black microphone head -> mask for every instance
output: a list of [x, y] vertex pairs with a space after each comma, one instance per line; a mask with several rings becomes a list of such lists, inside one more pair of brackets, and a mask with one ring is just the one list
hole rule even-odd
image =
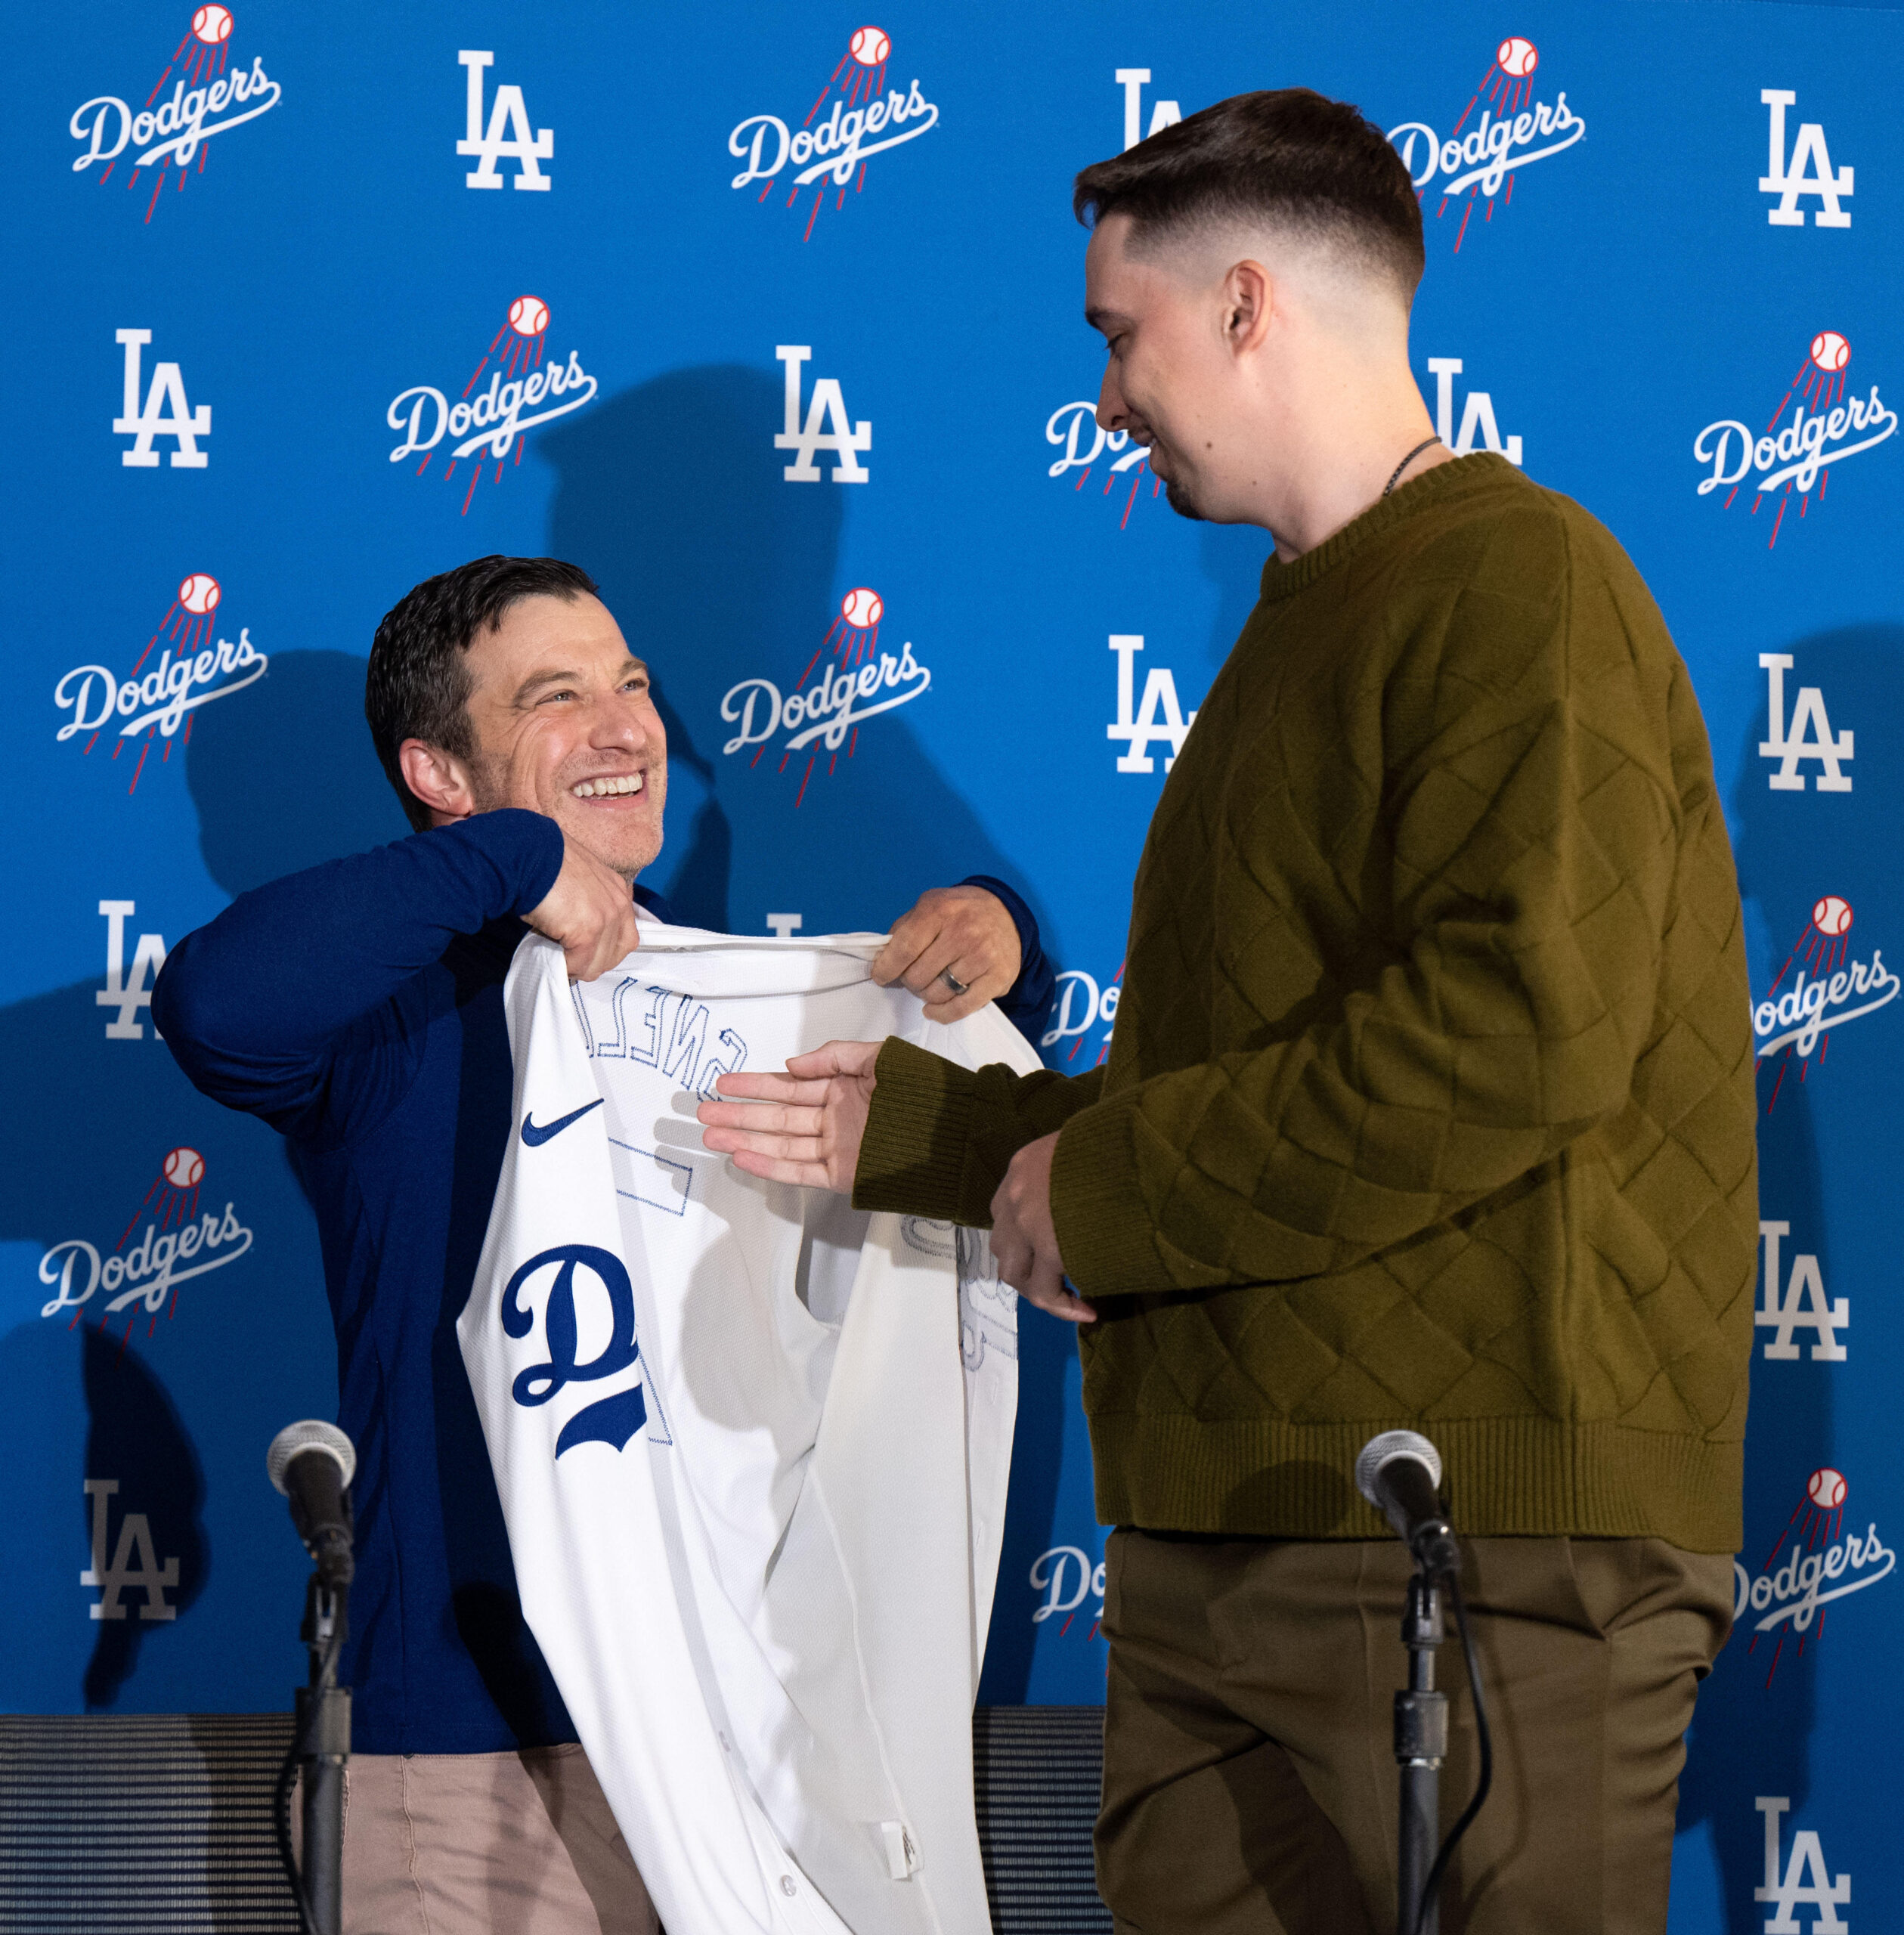
[[1379, 1511], [1386, 1509], [1376, 1483], [1382, 1467], [1395, 1458], [1410, 1458], [1426, 1468], [1432, 1487], [1438, 1489], [1442, 1478], [1442, 1465], [1437, 1448], [1425, 1436], [1410, 1430], [1397, 1430], [1382, 1433], [1369, 1440], [1358, 1455], [1354, 1472], [1358, 1490], [1369, 1503]]
[[348, 1485], [354, 1475], [355, 1451], [349, 1437], [334, 1425], [317, 1420], [302, 1420], [287, 1426], [274, 1437], [268, 1449], [267, 1468], [271, 1482], [282, 1495], [289, 1496], [286, 1475], [294, 1458], [314, 1451], [331, 1458], [340, 1469], [342, 1485]]

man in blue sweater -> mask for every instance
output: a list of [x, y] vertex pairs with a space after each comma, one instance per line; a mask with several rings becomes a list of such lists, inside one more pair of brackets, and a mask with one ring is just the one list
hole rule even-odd
[[[648, 678], [585, 573], [560, 561], [489, 556], [417, 586], [379, 626], [369, 662], [365, 710], [380, 758], [417, 834], [249, 892], [175, 949], [153, 990], [153, 1017], [188, 1078], [217, 1101], [263, 1117], [284, 1134], [317, 1219], [339, 1346], [339, 1422], [357, 1446], [358, 1568], [342, 1676], [355, 1690], [344, 1861], [346, 1935], [615, 1935], [655, 1929], [653, 1910], [521, 1612], [500, 1509], [454, 1328], [470, 1289], [512, 1122], [512, 1068], [501, 993], [512, 954], [531, 927], [560, 943], [574, 978], [592, 979], [639, 946], [638, 919], [668, 917], [658, 895], [632, 883], [661, 849], [667, 751]], [[1028, 1026], [1049, 1000], [1052, 981], [1029, 909], [1004, 884], [982, 878], [928, 893], [897, 924], [872, 971], [921, 992], [933, 1017], [954, 1020], [992, 998]], [[525, 1138], [560, 1133], [561, 1122], [519, 1126]]]

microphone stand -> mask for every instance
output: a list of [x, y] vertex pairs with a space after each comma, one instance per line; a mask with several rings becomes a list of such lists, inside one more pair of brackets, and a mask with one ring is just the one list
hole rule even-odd
[[1447, 1695], [1435, 1688], [1435, 1654], [1444, 1637], [1438, 1586], [1434, 1575], [1419, 1569], [1410, 1584], [1401, 1629], [1401, 1639], [1410, 1655], [1409, 1686], [1394, 1695], [1394, 1754], [1399, 1768], [1398, 1884], [1398, 1935], [1438, 1935], [1438, 1900], [1423, 1901], [1423, 1890], [1435, 1862], [1439, 1823], [1438, 1779], [1448, 1740]]
[[[346, 1633], [347, 1586], [327, 1587], [319, 1570], [309, 1580], [300, 1636], [310, 1653], [308, 1684], [296, 1690], [293, 1759], [303, 1777], [302, 1879], [292, 1872], [302, 1921], [308, 1935], [341, 1935], [344, 1779], [350, 1751], [351, 1693], [336, 1683], [338, 1658]], [[281, 1838], [288, 1843], [287, 1810], [280, 1810]]]

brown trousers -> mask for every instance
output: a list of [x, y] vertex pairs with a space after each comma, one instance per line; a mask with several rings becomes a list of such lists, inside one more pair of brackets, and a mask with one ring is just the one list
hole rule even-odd
[[[1410, 1563], [1401, 1543], [1215, 1540], [1119, 1530], [1109, 1540], [1104, 1626], [1110, 1645], [1103, 1807], [1096, 1836], [1098, 1884], [1120, 1935], [1389, 1935], [1396, 1927], [1397, 1769], [1392, 1756], [1392, 1696], [1407, 1676], [1399, 1631]], [[1657, 1540], [1499, 1537], [1466, 1540], [1463, 1574], [1495, 1752], [1493, 1794], [1454, 1857], [1441, 1909], [1444, 1935], [1661, 1935], [1664, 1928], [1679, 1772], [1695, 1693], [1731, 1627], [1731, 1559], [1688, 1553]], [[1440, 1790], [1444, 1833], [1468, 1803], [1478, 1773], [1472, 1702], [1450, 1612], [1435, 1683], [1451, 1695], [1450, 1748]]]
[[[575, 1745], [475, 1755], [354, 1756], [347, 1766], [342, 1872], [343, 1935], [658, 1935], [659, 1923], [640, 1876], [581, 1747]], [[294, 1797], [293, 1822], [299, 1821], [302, 1794]]]

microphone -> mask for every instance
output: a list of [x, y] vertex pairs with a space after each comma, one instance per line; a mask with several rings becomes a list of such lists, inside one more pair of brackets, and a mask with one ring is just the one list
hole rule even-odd
[[1362, 1496], [1384, 1515], [1410, 1550], [1422, 1572], [1429, 1578], [1458, 1572], [1460, 1557], [1451, 1526], [1437, 1495], [1443, 1469], [1435, 1447], [1420, 1434], [1405, 1430], [1382, 1433], [1369, 1441], [1356, 1459], [1355, 1482]]
[[268, 1450], [267, 1466], [271, 1484], [289, 1500], [292, 1521], [315, 1562], [321, 1584], [333, 1593], [349, 1585], [354, 1574], [354, 1519], [347, 1488], [354, 1472], [355, 1452], [349, 1437], [331, 1423], [306, 1420], [287, 1426], [274, 1437]]

